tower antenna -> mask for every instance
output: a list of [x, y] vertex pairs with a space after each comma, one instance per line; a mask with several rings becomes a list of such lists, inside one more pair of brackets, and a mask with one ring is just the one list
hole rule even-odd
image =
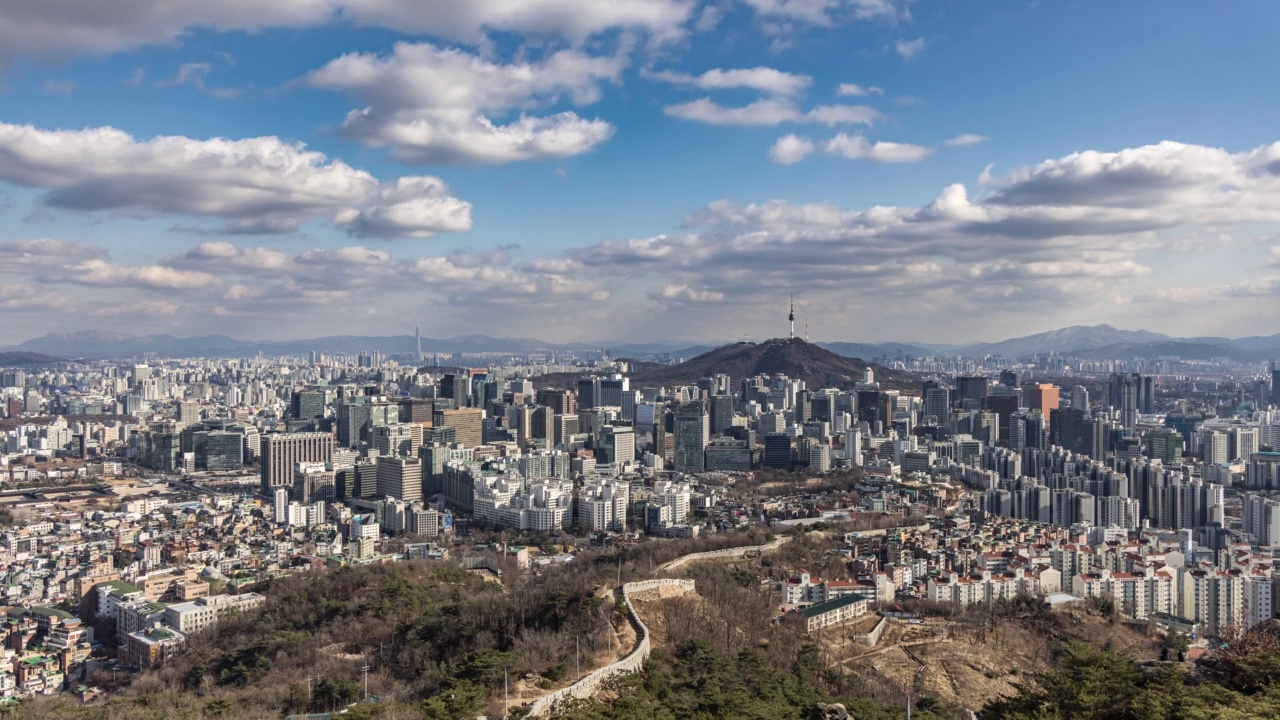
[[789, 317], [790, 329], [789, 338], [794, 340], [795, 334], [794, 300], [794, 293], [790, 297], [790, 304]]

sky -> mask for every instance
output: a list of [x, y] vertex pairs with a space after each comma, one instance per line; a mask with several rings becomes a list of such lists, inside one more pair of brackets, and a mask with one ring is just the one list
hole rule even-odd
[[134, 334], [225, 335], [254, 340], [390, 334], [522, 336], [560, 342], [702, 342], [783, 335], [789, 298], [814, 341], [959, 343], [1005, 339], [1070, 325], [1104, 323], [1180, 336], [1269, 335], [1280, 330], [1280, 93], [1274, 89], [1280, 4], [1264, 2], [998, 2], [868, 0], [192, 0], [6, 0], [0, 11], [0, 346], [49, 333], [95, 329]]

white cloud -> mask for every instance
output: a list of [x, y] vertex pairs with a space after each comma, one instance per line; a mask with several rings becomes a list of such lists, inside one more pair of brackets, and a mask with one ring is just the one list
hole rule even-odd
[[778, 164], [787, 165], [798, 163], [813, 153], [816, 149], [814, 143], [807, 139], [798, 137], [792, 133], [779, 138], [770, 149], [768, 156], [771, 161]]
[[884, 92], [882, 88], [874, 86], [862, 86], [857, 84], [847, 83], [843, 83], [837, 86], [837, 96], [864, 96], [870, 94], [883, 95]]
[[849, 135], [842, 133], [827, 141], [823, 146], [824, 152], [852, 159], [865, 159], [882, 163], [901, 163], [918, 162], [928, 157], [933, 153], [933, 148], [912, 144], [880, 141], [874, 143], [868, 142], [862, 135]]
[[179, 136], [163, 136], [141, 142], [122, 131], [109, 127], [80, 130], [43, 130], [28, 126], [0, 124], [0, 182], [50, 190], [40, 201], [47, 207], [89, 211], [122, 210], [225, 218], [229, 233], [289, 233], [310, 220], [329, 220], [357, 235], [421, 237], [439, 232], [462, 232], [471, 228], [470, 204], [449, 195], [443, 183], [435, 177], [406, 177], [384, 184], [368, 173], [273, 137], [198, 140]]
[[[627, 64], [625, 56], [593, 56], [574, 50], [559, 50], [536, 62], [496, 63], [457, 49], [444, 49], [428, 43], [397, 43], [390, 57], [359, 53], [343, 55], [307, 76], [307, 82], [316, 87], [345, 91], [368, 106], [349, 113], [342, 126], [343, 133], [369, 146], [390, 147], [394, 158], [411, 163], [499, 163], [562, 158], [584, 153], [611, 137], [614, 127], [602, 120], [583, 119], [571, 110], [538, 117], [527, 112], [566, 99], [579, 106], [599, 101], [602, 83], [617, 81]], [[503, 124], [502, 117], [517, 111], [519, 116]]]
[[894, 47], [896, 52], [904, 58], [908, 60], [912, 59], [925, 48], [926, 42], [925, 38], [921, 37], [910, 41], [901, 40], [896, 42]]
[[989, 139], [985, 136], [977, 134], [963, 134], [951, 138], [945, 141], [944, 145], [953, 147], [962, 146], [968, 146], [978, 144], [985, 142]]
[[342, 21], [355, 25], [385, 27], [402, 33], [422, 34], [475, 45], [486, 44], [490, 32], [512, 32], [580, 43], [597, 34], [616, 29], [642, 31], [659, 42], [680, 38], [695, 9], [694, 0], [466, 0], [241, 0], [117, 0], [85, 3], [81, 0], [8, 0], [0, 5], [0, 62], [18, 56], [61, 58], [82, 54], [107, 54], [140, 46], [175, 43], [190, 29], [201, 27], [219, 31], [255, 31], [275, 27], [306, 27]]
[[182, 305], [177, 302], [162, 300], [148, 300], [108, 304], [95, 307], [89, 313], [92, 317], [105, 318], [129, 318], [167, 316], [174, 316]]
[[716, 125], [749, 126], [772, 126], [788, 122], [799, 123], [818, 123], [826, 125], [855, 124], [873, 125], [884, 118], [879, 112], [867, 106], [852, 106], [834, 105], [820, 106], [806, 112], [800, 109], [788, 100], [770, 98], [762, 99], [740, 107], [724, 107], [708, 98], [701, 98], [690, 102], [668, 106], [663, 110], [668, 116]]
[[643, 71], [645, 77], [685, 87], [707, 90], [741, 88], [754, 89], [773, 96], [790, 97], [803, 93], [812, 83], [812, 77], [789, 73], [766, 67], [738, 69], [711, 69], [697, 76], [675, 71]]
[[774, 18], [822, 26], [830, 26], [847, 18], [862, 20], [878, 18], [892, 19], [897, 17], [901, 12], [894, 0], [743, 0], [760, 16], [766, 18]]
[[168, 81], [158, 83], [159, 86], [172, 86], [190, 84], [202, 93], [220, 99], [233, 99], [239, 95], [239, 90], [235, 88], [217, 87], [212, 87], [207, 84], [206, 78], [213, 70], [212, 63], [186, 63], [179, 68], [174, 78]]
[[696, 290], [682, 284], [669, 284], [651, 294], [652, 298], [663, 302], [680, 304], [703, 303], [714, 303], [723, 301], [725, 297], [724, 293], [711, 291]]

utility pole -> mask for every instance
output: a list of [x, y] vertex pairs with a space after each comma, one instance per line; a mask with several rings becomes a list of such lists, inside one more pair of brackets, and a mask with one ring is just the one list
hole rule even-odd
[[508, 675], [507, 670], [504, 666], [504, 707], [503, 720], [508, 720], [509, 708], [508, 683]]
[[364, 694], [364, 698], [367, 702], [369, 696], [368, 689], [368, 675], [369, 667], [366, 656], [365, 662], [362, 668], [363, 674]]
[[580, 662], [580, 640], [579, 636], [575, 635], [575, 659], [576, 681], [581, 681]]

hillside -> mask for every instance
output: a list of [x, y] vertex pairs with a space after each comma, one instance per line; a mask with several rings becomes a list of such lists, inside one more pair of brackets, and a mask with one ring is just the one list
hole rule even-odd
[[741, 342], [721, 347], [690, 359], [681, 364], [668, 366], [647, 366], [632, 375], [632, 384], [636, 386], [666, 385], [688, 383], [719, 373], [727, 374], [735, 380], [760, 374], [783, 374], [803, 380], [812, 389], [831, 387], [848, 388], [862, 380], [864, 371], [869, 367], [873, 369], [876, 379], [884, 387], [919, 393], [919, 379], [911, 374], [893, 370], [855, 358], [845, 357], [798, 338], [769, 340], [761, 343]]
[[18, 367], [47, 365], [65, 361], [61, 358], [41, 353], [20, 351], [18, 352], [0, 352], [0, 367]]

